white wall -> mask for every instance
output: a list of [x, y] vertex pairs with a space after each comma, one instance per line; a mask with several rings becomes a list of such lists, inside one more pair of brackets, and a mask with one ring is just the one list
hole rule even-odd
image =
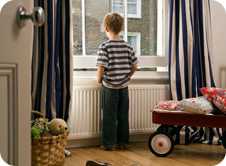
[[[211, 0], [211, 8], [212, 20], [213, 40], [213, 54], [212, 58], [213, 64], [213, 68], [216, 82], [218, 87], [221, 85], [220, 83], [223, 78], [220, 78], [220, 68], [225, 67], [226, 65], [226, 5], [224, 9], [223, 3], [224, 3], [225, 5], [225, 0]], [[219, 3], [218, 1], [224, 2], [222, 3]]]

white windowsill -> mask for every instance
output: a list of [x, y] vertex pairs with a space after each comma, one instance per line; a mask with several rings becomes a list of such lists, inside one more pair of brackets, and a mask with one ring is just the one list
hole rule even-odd
[[[160, 67], [164, 67], [168, 65], [168, 58], [165, 56], [158, 56], [160, 55], [154, 56], [146, 56], [138, 55], [137, 57], [139, 62], [139, 66], [145, 67], [146, 68], [156, 66]], [[73, 56], [73, 66], [76, 66], [76, 68], [87, 68], [87, 67], [91, 68], [95, 68], [96, 66], [97, 55], [87, 55], [85, 56]], [[149, 78], [149, 75], [148, 76]]]
[[[137, 71], [132, 78], [131, 82], [132, 81], [144, 81], [151, 82], [162, 81], [167, 82], [168, 80], [168, 72], [164, 72], [146, 71]], [[75, 84], [80, 84], [82, 83], [83, 85], [92, 84], [96, 84], [96, 71], [74, 71], [73, 75], [74, 83]]]

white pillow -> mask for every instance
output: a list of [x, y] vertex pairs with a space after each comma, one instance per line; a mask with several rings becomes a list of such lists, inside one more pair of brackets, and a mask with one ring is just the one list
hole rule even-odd
[[208, 114], [212, 112], [213, 111], [213, 107], [211, 103], [204, 97], [196, 97], [198, 98], [194, 98], [184, 99], [180, 101], [179, 105], [184, 111], [192, 113], [203, 114]]

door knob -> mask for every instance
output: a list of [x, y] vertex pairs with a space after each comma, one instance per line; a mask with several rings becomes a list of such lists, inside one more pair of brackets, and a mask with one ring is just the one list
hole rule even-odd
[[45, 22], [45, 15], [44, 11], [42, 7], [36, 7], [34, 8], [32, 13], [31, 14], [27, 13], [27, 11], [25, 7], [21, 6], [20, 6], [17, 11], [17, 22], [20, 27], [22, 27], [26, 25], [27, 20], [31, 20], [35, 26], [39, 27], [43, 25]]

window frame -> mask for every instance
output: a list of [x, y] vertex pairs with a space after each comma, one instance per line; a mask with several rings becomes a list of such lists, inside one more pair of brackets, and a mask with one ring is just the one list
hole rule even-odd
[[[157, 35], [157, 55], [153, 56], [154, 55], [143, 55], [137, 54], [137, 55], [139, 62], [139, 68], [149, 68], [158, 66], [159, 67], [166, 67], [168, 64], [168, 57], [166, 56], [168, 51], [166, 48], [167, 42], [166, 38], [167, 39], [166, 35], [168, 27], [168, 19], [167, 15], [168, 9], [168, 2], [164, 0], [158, 0], [157, 11], [158, 9], [157, 15], [158, 19], [157, 20], [157, 30], [158, 28]], [[82, 51], [82, 55], [73, 55], [73, 68], [76, 69], [87, 69], [85, 70], [96, 68], [96, 63], [97, 55], [87, 55], [86, 52], [86, 36], [85, 31], [86, 33], [85, 20], [85, 13], [86, 15], [85, 6], [85, 0], [81, 0], [82, 18], [82, 39], [83, 37], [82, 44], [83, 42], [82, 47], [83, 47]], [[128, 24], [127, 17], [125, 20], [127, 23], [125, 23], [125, 28], [127, 29]], [[125, 32], [125, 36], [128, 36], [129, 33], [128, 30], [126, 34]], [[127, 37], [123, 37], [125, 38], [123, 39], [127, 41]], [[125, 3], [128, 0], [124, 0]]]

